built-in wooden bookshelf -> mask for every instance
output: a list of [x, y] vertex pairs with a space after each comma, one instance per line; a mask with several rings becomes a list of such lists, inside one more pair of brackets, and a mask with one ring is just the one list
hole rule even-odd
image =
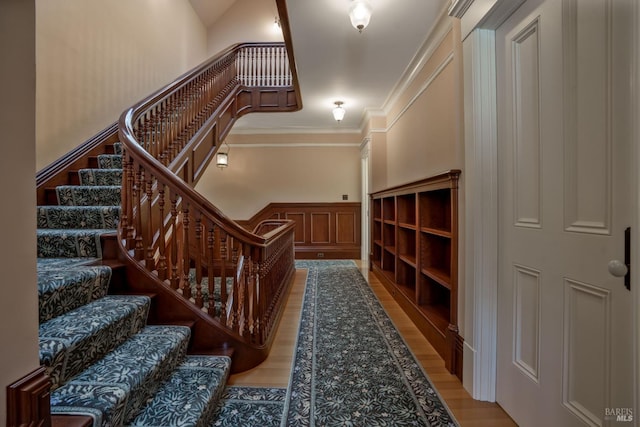
[[462, 339], [458, 333], [457, 315], [458, 283], [458, 191], [459, 169], [450, 171], [422, 180], [391, 188], [371, 194], [371, 210], [373, 214], [371, 224], [371, 242], [370, 267], [445, 361], [447, 369], [462, 378]]

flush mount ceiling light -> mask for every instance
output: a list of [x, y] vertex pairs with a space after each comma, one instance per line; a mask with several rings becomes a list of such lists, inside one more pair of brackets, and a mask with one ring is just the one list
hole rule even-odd
[[361, 34], [362, 30], [368, 26], [371, 16], [372, 12], [372, 8], [367, 0], [353, 0], [349, 10], [349, 16], [352, 24], [354, 28], [358, 29]]
[[342, 101], [336, 101], [333, 103], [337, 106], [332, 110], [332, 113], [334, 118], [337, 122], [341, 122], [342, 121], [344, 117], [346, 112], [344, 108], [342, 107], [343, 103]]

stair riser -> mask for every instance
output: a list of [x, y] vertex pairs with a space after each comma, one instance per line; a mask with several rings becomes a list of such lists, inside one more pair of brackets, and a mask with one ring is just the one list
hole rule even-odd
[[122, 169], [83, 169], [78, 171], [79, 181], [79, 185], [97, 185], [101, 186], [110, 185], [121, 185], [122, 181]]
[[59, 205], [66, 206], [119, 206], [121, 202], [121, 186], [58, 186], [56, 190]]
[[111, 276], [111, 270], [107, 267], [98, 266], [82, 269], [56, 270], [38, 271], [39, 322], [42, 323], [59, 316], [106, 295]]
[[37, 236], [38, 258], [64, 258], [87, 257], [101, 257], [101, 253], [100, 236], [104, 233], [113, 231], [108, 229], [96, 230], [76, 230], [62, 229], [58, 230], [38, 229]]
[[77, 207], [71, 206], [67, 207], [63, 206], [39, 206], [37, 212], [37, 221], [38, 229], [116, 229], [120, 216], [120, 206], [115, 206]]

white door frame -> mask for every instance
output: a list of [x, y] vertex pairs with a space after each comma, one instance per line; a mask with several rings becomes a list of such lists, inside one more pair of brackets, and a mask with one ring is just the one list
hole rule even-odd
[[[496, 72], [495, 31], [525, 0], [452, 0], [449, 15], [461, 19], [465, 92], [465, 191], [466, 221], [465, 272], [465, 293], [468, 297], [464, 308], [465, 318], [464, 378], [462, 383], [475, 399], [495, 401], [496, 392], [497, 326], [498, 209], [497, 170]], [[640, 165], [640, 54], [640, 6], [635, 1], [634, 26], [635, 30], [633, 55], [634, 73], [634, 105], [633, 154], [636, 165]], [[632, 274], [633, 321], [634, 327], [635, 393], [634, 400], [636, 408], [640, 408], [640, 288], [639, 274]], [[640, 174], [637, 167], [633, 169], [632, 193], [635, 197], [632, 214], [632, 266], [640, 266]]]

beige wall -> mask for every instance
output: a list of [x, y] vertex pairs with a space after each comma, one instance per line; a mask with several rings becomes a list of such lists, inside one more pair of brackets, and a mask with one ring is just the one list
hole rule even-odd
[[[222, 16], [214, 23], [208, 27], [207, 34], [209, 56], [213, 55], [236, 43], [243, 42], [268, 42], [283, 41], [282, 32], [274, 30], [273, 22], [278, 14], [275, 0], [236, 0]], [[270, 17], [266, 22], [264, 16]]]
[[458, 62], [454, 61], [454, 31], [450, 30], [432, 54], [417, 77], [395, 101], [390, 107], [387, 119], [386, 148], [386, 179], [374, 178], [376, 184], [386, 181], [384, 188], [406, 183], [431, 176], [449, 169], [461, 168], [463, 164], [462, 147], [459, 129], [461, 125], [459, 109], [462, 104], [457, 95], [460, 91], [459, 80]]
[[38, 302], [36, 280], [36, 252], [35, 159], [35, 0], [1, 0], [0, 5], [0, 55], [4, 60], [0, 61], [0, 91], [2, 98], [0, 105], [0, 128], [2, 132], [1, 147], [4, 153], [0, 158], [0, 179], [3, 183], [4, 198], [10, 201], [10, 207], [0, 210], [0, 227], [3, 241], [11, 243], [3, 245], [0, 251], [0, 270], [2, 274], [0, 285], [0, 335], [1, 348], [0, 353], [0, 426], [6, 423], [6, 386], [39, 367], [38, 346]]
[[187, 0], [36, 0], [37, 118], [36, 122], [37, 166], [38, 170], [57, 159], [118, 119], [123, 110], [206, 59], [206, 30]]
[[349, 201], [360, 201], [360, 161], [359, 134], [341, 135], [325, 134], [321, 135], [231, 135], [226, 139], [231, 146], [229, 154], [229, 167], [223, 170], [216, 167], [214, 160], [196, 187], [198, 191], [231, 218], [238, 220], [248, 219], [271, 202], [329, 202], [342, 201], [342, 195], [347, 193]]

